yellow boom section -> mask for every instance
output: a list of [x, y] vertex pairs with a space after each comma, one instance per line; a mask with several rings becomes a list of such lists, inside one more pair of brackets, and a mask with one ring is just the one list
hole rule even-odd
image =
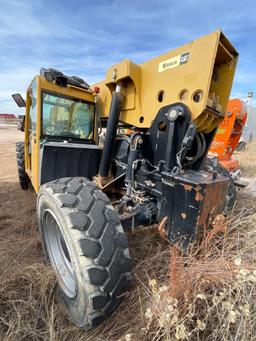
[[160, 108], [171, 103], [182, 102], [189, 107], [192, 115], [192, 120], [196, 123], [198, 132], [210, 133], [221, 121], [224, 117], [230, 93], [238, 56], [236, 51], [221, 31], [217, 31], [191, 42], [183, 46], [159, 56], [140, 65], [134, 63], [129, 60], [125, 60], [109, 68], [105, 80], [94, 85], [100, 88], [98, 103], [99, 111], [102, 117], [107, 117], [110, 109], [111, 95], [117, 84], [121, 84], [124, 101], [120, 117], [120, 121], [142, 128], [149, 128]]

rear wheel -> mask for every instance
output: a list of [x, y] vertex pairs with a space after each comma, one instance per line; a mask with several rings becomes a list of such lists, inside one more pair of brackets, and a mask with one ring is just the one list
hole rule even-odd
[[245, 151], [246, 147], [246, 143], [244, 141], [240, 141], [237, 146], [236, 150], [239, 151]]
[[130, 286], [131, 278], [131, 261], [128, 248], [127, 238], [122, 228], [118, 214], [113, 208], [107, 196], [92, 182], [84, 178], [64, 178], [45, 184], [40, 189], [37, 204], [37, 209], [40, 231], [42, 236], [44, 251], [56, 274], [59, 286], [60, 296], [73, 322], [80, 327], [89, 329], [97, 325], [113, 311], [120, 301], [120, 295]]
[[29, 187], [30, 180], [28, 176], [25, 171], [25, 166], [24, 147], [24, 142], [22, 141], [16, 143], [16, 157], [18, 169], [19, 182], [21, 187], [23, 190], [27, 190]]

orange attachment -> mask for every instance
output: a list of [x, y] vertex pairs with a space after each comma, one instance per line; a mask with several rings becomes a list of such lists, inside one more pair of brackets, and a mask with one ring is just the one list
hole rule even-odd
[[244, 126], [247, 118], [246, 106], [244, 102], [239, 99], [231, 99], [228, 103], [227, 113], [224, 119], [220, 125], [218, 129], [209, 151], [211, 153], [217, 154], [220, 162], [224, 167], [231, 171], [232, 171], [238, 168], [238, 161], [234, 159], [231, 159], [232, 155], [236, 148], [238, 144], [243, 131]]
[[220, 160], [220, 164], [230, 172], [232, 172], [238, 169], [239, 167], [239, 162], [238, 160], [234, 158], [231, 158], [227, 160]]

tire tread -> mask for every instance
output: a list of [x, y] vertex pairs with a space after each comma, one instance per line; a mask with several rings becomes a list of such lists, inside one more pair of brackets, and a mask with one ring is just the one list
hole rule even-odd
[[76, 237], [76, 242], [81, 252], [80, 257], [90, 259], [90, 265], [83, 269], [87, 274], [90, 284], [94, 289], [88, 293], [89, 302], [87, 323], [82, 327], [89, 329], [97, 325], [113, 311], [120, 300], [118, 296], [130, 287], [131, 279], [131, 262], [126, 235], [123, 231], [118, 214], [113, 208], [108, 197], [92, 182], [85, 178], [63, 178], [48, 183], [42, 186], [40, 190], [46, 190], [55, 200], [60, 209], [65, 208], [67, 221], [68, 225], [70, 229], [79, 231], [79, 237]]
[[29, 188], [30, 180], [25, 170], [25, 161], [24, 146], [24, 142], [22, 141], [20, 141], [16, 143], [16, 157], [18, 170], [18, 174], [20, 186], [23, 190], [27, 190]]

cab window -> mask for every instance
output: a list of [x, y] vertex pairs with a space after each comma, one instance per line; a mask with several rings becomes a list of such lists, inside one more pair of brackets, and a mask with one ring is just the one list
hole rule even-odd
[[36, 80], [34, 80], [31, 85], [31, 86], [28, 91], [29, 92], [30, 102], [30, 131], [35, 134], [36, 133], [37, 119], [37, 85]]
[[72, 98], [57, 94], [42, 92], [42, 135], [50, 137], [57, 137], [90, 140], [94, 139], [94, 103], [90, 103], [85, 101]]

